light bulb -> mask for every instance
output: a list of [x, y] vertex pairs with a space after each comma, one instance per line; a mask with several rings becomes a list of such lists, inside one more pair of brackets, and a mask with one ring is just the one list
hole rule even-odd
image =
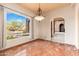
[[44, 16], [37, 16], [36, 15], [35, 20], [39, 21], [42, 21], [44, 18]]

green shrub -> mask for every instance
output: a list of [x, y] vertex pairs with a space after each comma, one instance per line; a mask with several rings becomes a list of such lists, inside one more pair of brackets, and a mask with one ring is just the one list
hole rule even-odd
[[8, 35], [7, 38], [7, 40], [12, 39], [16, 38], [11, 35]]

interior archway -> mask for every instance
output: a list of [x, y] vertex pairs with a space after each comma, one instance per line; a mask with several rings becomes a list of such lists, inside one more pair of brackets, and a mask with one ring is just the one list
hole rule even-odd
[[64, 26], [65, 25], [61, 23], [59, 26], [59, 32], [65, 32]]

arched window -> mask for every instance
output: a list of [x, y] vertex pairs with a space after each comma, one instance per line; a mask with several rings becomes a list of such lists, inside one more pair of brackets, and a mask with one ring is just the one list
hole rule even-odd
[[60, 24], [59, 27], [59, 31], [61, 32], [65, 32], [64, 24]]

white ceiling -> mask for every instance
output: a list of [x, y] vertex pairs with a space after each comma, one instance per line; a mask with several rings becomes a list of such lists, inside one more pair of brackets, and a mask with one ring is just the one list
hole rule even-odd
[[[40, 6], [43, 12], [45, 12], [53, 10], [59, 8], [65, 7], [70, 5], [70, 3], [41, 3]], [[22, 3], [18, 4], [18, 5], [25, 9], [28, 9], [34, 12], [36, 12], [38, 10], [39, 4], [37, 3]]]

